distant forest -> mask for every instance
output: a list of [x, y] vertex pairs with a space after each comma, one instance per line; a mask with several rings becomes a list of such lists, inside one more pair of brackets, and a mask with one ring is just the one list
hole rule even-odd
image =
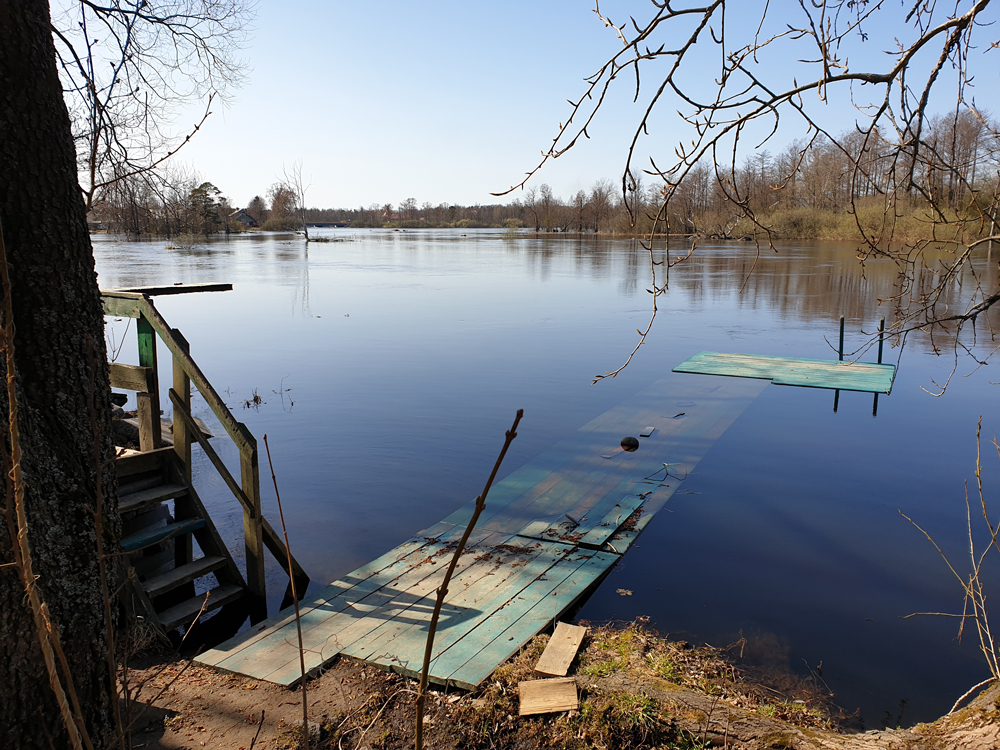
[[865, 144], [860, 133], [846, 133], [835, 144], [821, 137], [808, 146], [796, 141], [775, 155], [764, 149], [746, 158], [737, 168], [699, 162], [676, 188], [638, 174], [625, 185], [603, 179], [569, 197], [556, 196], [547, 184], [523, 189], [508, 203], [466, 205], [420, 203], [414, 198], [350, 208], [303, 208], [304, 197], [293, 182], [279, 181], [244, 207], [233, 206], [216, 185], [188, 174], [168, 172], [133, 176], [114, 183], [95, 203], [91, 225], [134, 236], [151, 235], [208, 234], [247, 230], [247, 215], [262, 230], [293, 230], [305, 223], [347, 223], [352, 227], [420, 228], [524, 228], [538, 232], [647, 234], [668, 190], [672, 192], [668, 211], [657, 224], [657, 231], [721, 238], [739, 237], [761, 231], [733, 202], [734, 194], [775, 237], [847, 239], [857, 235], [857, 224], [885, 222], [886, 197], [903, 169], [918, 169], [931, 194], [893, 195], [896, 237], [922, 232], [933, 212], [959, 216], [994, 201], [1000, 188], [1000, 148], [993, 125], [968, 113], [931, 120], [930, 148], [922, 152], [918, 165], [899, 163], [898, 149], [884, 142]]

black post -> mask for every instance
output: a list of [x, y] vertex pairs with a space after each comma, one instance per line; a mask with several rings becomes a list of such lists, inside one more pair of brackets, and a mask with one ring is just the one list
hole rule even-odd
[[843, 361], [844, 357], [844, 336], [845, 318], [841, 314], [840, 319], [839, 351], [839, 361]]
[[879, 332], [878, 355], [878, 363], [881, 364], [883, 355], [883, 344], [885, 325], [884, 327], [885, 320], [884, 316], [880, 320]]

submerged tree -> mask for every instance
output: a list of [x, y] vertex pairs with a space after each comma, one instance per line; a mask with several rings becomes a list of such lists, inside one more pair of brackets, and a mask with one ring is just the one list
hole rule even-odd
[[[523, 186], [548, 160], [560, 157], [585, 137], [601, 109], [626, 85], [636, 101], [645, 96], [623, 171], [621, 192], [633, 217], [645, 210], [655, 231], [689, 231], [682, 204], [707, 176], [734, 216], [747, 224], [757, 238], [756, 258], [762, 246], [773, 248], [771, 227], [759, 217], [750, 193], [781, 188], [813, 174], [808, 188], [823, 190], [818, 180], [840, 162], [849, 175], [850, 195], [846, 196], [861, 240], [860, 262], [883, 259], [897, 266], [895, 295], [882, 301], [895, 313], [890, 328], [901, 344], [916, 330], [948, 337], [957, 362], [959, 351], [973, 353], [960, 334], [981, 318], [989, 329], [989, 310], [1000, 301], [1000, 290], [983, 285], [981, 253], [997, 237], [998, 191], [997, 153], [1000, 135], [974, 97], [977, 72], [994, 75], [999, 44], [990, 0], [961, 0], [950, 5], [914, 1], [900, 8], [883, 0], [816, 0], [812, 2], [692, 3], [653, 0], [649, 18], [616, 24], [596, 7], [595, 14], [619, 39], [623, 47], [592, 75], [539, 164], [510, 191]], [[675, 109], [684, 133], [678, 145], [662, 154], [645, 139]], [[666, 265], [657, 266], [649, 241], [654, 319], [657, 297], [665, 292], [670, 268], [688, 255], [667, 253]], [[757, 178], [768, 163], [765, 147], [799, 137], [796, 147], [781, 154], [780, 170], [766, 186]], [[660, 180], [659, 200], [652, 208], [642, 207], [641, 174]], [[896, 225], [901, 217], [916, 211], [922, 230], [903, 238]], [[850, 111], [855, 126], [840, 136], [838, 115]], [[638, 166], [647, 151], [651, 153], [645, 168]], [[645, 341], [652, 319], [634, 351]]]

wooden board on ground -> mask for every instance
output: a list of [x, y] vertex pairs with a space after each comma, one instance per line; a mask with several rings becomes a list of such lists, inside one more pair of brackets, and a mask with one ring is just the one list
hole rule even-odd
[[552, 677], [562, 677], [566, 675], [570, 666], [574, 660], [587, 631], [585, 627], [559, 622], [556, 626], [553, 634], [534, 669], [536, 673]]
[[800, 359], [759, 355], [701, 352], [673, 368], [673, 372], [680, 372], [748, 378], [769, 379], [773, 384], [890, 394], [895, 374], [895, 365], [848, 361]]
[[519, 682], [520, 702], [519, 715], [524, 716], [575, 710], [579, 707], [576, 681], [572, 678], [553, 679]]
[[[682, 483], [663, 471], [664, 464], [683, 463], [689, 472], [766, 385], [757, 379], [724, 381], [671, 375], [641, 392], [628, 402], [605, 413], [492, 487], [485, 511], [449, 587], [432, 652], [430, 680], [437, 684], [473, 689], [534, 636], [547, 629], [602, 580]], [[317, 672], [339, 655], [362, 659], [382, 668], [414, 676], [420, 671], [435, 594], [454, 547], [475, 507], [472, 501], [412, 539], [304, 600], [301, 608], [307, 672]], [[301, 678], [292, 610], [286, 610], [198, 657], [196, 661], [222, 670], [290, 686]], [[636, 452], [626, 453], [619, 446], [622, 437], [651, 431]], [[525, 528], [539, 536], [523, 536]]]

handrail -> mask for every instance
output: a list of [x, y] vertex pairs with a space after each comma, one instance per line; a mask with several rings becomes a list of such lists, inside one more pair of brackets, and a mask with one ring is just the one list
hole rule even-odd
[[[173, 405], [175, 414], [179, 414], [188, 426], [190, 433], [198, 442], [204, 452], [239, 502], [249, 511], [254, 512], [253, 505], [234, 478], [180, 399], [179, 395], [171, 388], [168, 395]], [[269, 550], [279, 562], [285, 563], [288, 555], [284, 543], [266, 518], [262, 517], [264, 541]], [[291, 557], [293, 571], [297, 582], [301, 582], [304, 590], [310, 579], [295, 558]]]
[[213, 412], [240, 450], [241, 454], [247, 455], [257, 448], [256, 439], [242, 423], [238, 422], [198, 366], [177, 340], [172, 329], [146, 295], [136, 293], [104, 291], [102, 297], [126, 301], [131, 304], [105, 305], [105, 311], [112, 310], [109, 314], [145, 318], [164, 342], [174, 358], [199, 390]]
[[[281, 538], [260, 511], [257, 440], [243, 423], [237, 421], [195, 361], [189, 355], [187, 341], [169, 325], [152, 303], [148, 295], [139, 292], [102, 290], [101, 294], [105, 315], [138, 318], [141, 324], [157, 334], [171, 353], [175, 367], [175, 388], [180, 387], [186, 396], [182, 397], [174, 388], [169, 389], [169, 395], [174, 407], [174, 413], [181, 416], [180, 426], [188, 436], [180, 438], [186, 446], [190, 446], [190, 436], [194, 437], [243, 507], [248, 588], [263, 601], [265, 593], [263, 546], [284, 565], [289, 556]], [[242, 487], [232, 475], [193, 419], [188, 406], [189, 383], [193, 383], [238, 448], [240, 455]], [[310, 578], [293, 557], [292, 574], [304, 592]], [[154, 345], [148, 381], [156, 384]], [[131, 375], [142, 368], [119, 368]], [[190, 466], [189, 458], [180, 462]], [[177, 377], [184, 381], [177, 387]], [[140, 340], [140, 361], [143, 349]], [[154, 438], [151, 446], [157, 446]]]

